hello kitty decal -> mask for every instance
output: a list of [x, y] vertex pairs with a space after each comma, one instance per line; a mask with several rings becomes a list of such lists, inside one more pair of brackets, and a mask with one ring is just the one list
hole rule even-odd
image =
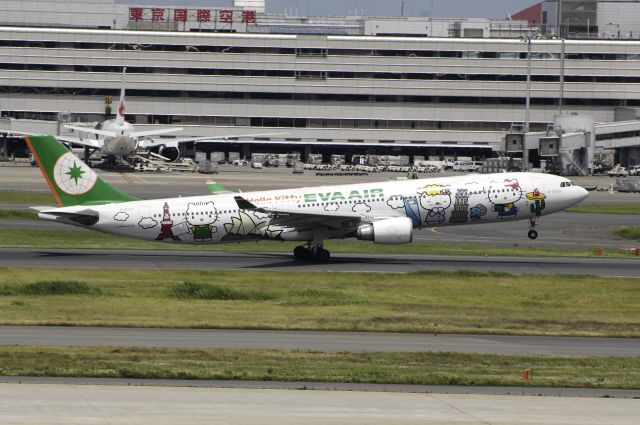
[[517, 216], [519, 209], [516, 204], [519, 200], [523, 198], [523, 192], [517, 179], [506, 179], [502, 182], [491, 182], [487, 195], [488, 200], [491, 204], [491, 211], [497, 212], [497, 217], [503, 219]]
[[427, 224], [436, 224], [445, 223], [446, 219], [446, 211], [451, 205], [451, 190], [449, 185], [439, 185], [435, 184], [426, 186], [418, 191], [420, 207], [426, 211], [426, 217], [424, 221]]

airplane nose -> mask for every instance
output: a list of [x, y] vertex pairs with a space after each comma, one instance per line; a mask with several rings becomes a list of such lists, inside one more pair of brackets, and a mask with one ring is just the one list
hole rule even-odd
[[582, 201], [587, 197], [589, 193], [587, 190], [580, 186], [574, 186], [575, 198], [575, 202], [578, 203]]

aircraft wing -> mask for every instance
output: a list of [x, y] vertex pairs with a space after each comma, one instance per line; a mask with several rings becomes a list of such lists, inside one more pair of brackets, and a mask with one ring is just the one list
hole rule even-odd
[[59, 135], [55, 135], [56, 139], [60, 140], [60, 141], [74, 144], [93, 148], [98, 149], [102, 149], [103, 144], [102, 140], [97, 140], [89, 138], [82, 138], [71, 136]]
[[258, 207], [245, 199], [241, 196], [235, 196], [236, 203], [240, 209], [251, 210], [267, 214], [271, 216], [270, 223], [274, 225], [294, 228], [298, 230], [305, 230], [322, 225], [334, 229], [346, 229], [357, 226], [360, 222], [365, 221], [361, 215], [357, 213], [342, 213], [327, 211], [322, 213], [274, 208], [268, 208]]
[[[102, 141], [98, 140], [86, 139], [82, 139], [74, 136], [62, 135], [55, 135], [56, 139], [63, 142], [75, 144], [89, 147], [99, 149], [102, 147]], [[35, 136], [41, 133], [35, 133], [16, 131], [12, 130], [7, 133], [23, 136]]]
[[151, 130], [134, 132], [129, 135], [132, 138], [137, 138], [155, 135], [165, 134], [175, 132], [181, 131], [184, 129], [181, 127], [176, 127], [174, 128], [170, 128]]
[[217, 137], [208, 136], [179, 138], [171, 139], [158, 139], [144, 140], [140, 142], [139, 146], [146, 149], [162, 146], [169, 147], [177, 147], [182, 143], [196, 142], [199, 143], [213, 143], [234, 138], [245, 137], [255, 137], [279, 135], [287, 134], [289, 133], [255, 133], [251, 134], [226, 135]]

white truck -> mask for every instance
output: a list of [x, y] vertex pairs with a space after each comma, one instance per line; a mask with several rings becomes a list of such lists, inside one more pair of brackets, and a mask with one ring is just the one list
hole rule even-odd
[[635, 165], [628, 170], [628, 174], [631, 176], [640, 176], [640, 165]]
[[626, 177], [630, 174], [629, 173], [626, 168], [621, 166], [617, 164], [610, 170], [608, 172], [609, 177]]

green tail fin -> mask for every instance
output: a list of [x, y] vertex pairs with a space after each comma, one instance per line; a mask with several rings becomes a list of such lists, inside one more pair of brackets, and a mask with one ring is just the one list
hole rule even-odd
[[27, 136], [25, 140], [44, 176], [59, 206], [94, 205], [125, 202], [137, 200], [137, 198], [124, 194], [104, 181], [96, 173], [52, 136]]

